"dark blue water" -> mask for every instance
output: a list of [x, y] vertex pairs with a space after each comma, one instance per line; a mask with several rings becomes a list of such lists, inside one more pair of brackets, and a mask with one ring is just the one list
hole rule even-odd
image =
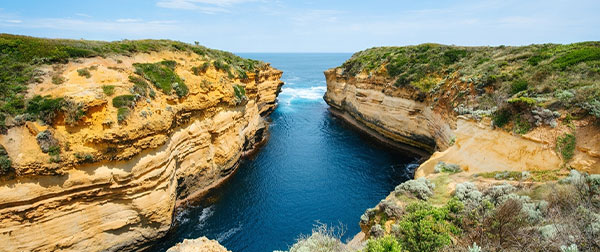
[[243, 162], [236, 173], [223, 185], [209, 193], [207, 197], [179, 214], [177, 218], [179, 222], [176, 229], [151, 250], [163, 251], [186, 238], [197, 238], [203, 236], [217, 240], [231, 251], [262, 251], [285, 250], [292, 245], [300, 234], [309, 234], [316, 222], [337, 225], [341, 222], [347, 229], [344, 241], [360, 231], [358, 223], [361, 215], [366, 209], [375, 205], [388, 194], [395, 186], [408, 178], [405, 167], [416, 159], [409, 154], [390, 150], [361, 135], [328, 112], [328, 107], [322, 99], [326, 86], [323, 71], [339, 65], [349, 58], [351, 54], [241, 54], [241, 56], [269, 62], [275, 67], [284, 71], [283, 79], [286, 83], [279, 97], [279, 106], [271, 116], [270, 139], [254, 158]]

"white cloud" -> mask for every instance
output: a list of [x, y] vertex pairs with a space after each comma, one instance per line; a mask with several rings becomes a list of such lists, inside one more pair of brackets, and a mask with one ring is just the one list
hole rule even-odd
[[122, 19], [117, 19], [116, 22], [123, 23], [138, 23], [142, 21], [141, 19], [124, 18]]
[[24, 22], [21, 20], [15, 19], [12, 19], [8, 20], [4, 20], [9, 23], [18, 24]]
[[249, 2], [256, 2], [260, 0], [159, 0], [156, 4], [158, 7], [174, 9], [192, 10], [197, 11], [203, 12], [208, 14], [223, 13], [229, 12], [229, 8], [234, 5], [237, 4]]
[[83, 13], [75, 13], [76, 16], [87, 17], [85, 18], [90, 18], [93, 16]]

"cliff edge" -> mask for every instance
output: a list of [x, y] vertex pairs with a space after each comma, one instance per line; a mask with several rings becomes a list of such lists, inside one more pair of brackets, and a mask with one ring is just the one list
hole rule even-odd
[[55, 250], [88, 251], [113, 251], [136, 250], [165, 234], [172, 227], [175, 208], [182, 202], [219, 183], [235, 170], [240, 159], [263, 141], [267, 134], [268, 125], [266, 118], [276, 105], [276, 98], [283, 83], [280, 79], [282, 72], [262, 62], [241, 58], [230, 53], [168, 40], [149, 40], [108, 42], [73, 40], [53, 40], [3, 34], [0, 38], [2, 80], [0, 139], [1, 152], [0, 189], [0, 237], [3, 251], [51, 251]]

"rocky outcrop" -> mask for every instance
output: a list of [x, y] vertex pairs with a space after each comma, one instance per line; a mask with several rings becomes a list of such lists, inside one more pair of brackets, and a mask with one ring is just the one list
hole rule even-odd
[[229, 252], [226, 248], [219, 244], [218, 241], [213, 240], [209, 240], [209, 239], [205, 237], [201, 237], [196, 239], [190, 240], [192, 239], [184, 239], [184, 241], [175, 245], [167, 250], [167, 252]]
[[[597, 119], [583, 114], [577, 121], [566, 117], [571, 111], [561, 110], [557, 102], [548, 102], [561, 112], [519, 105], [515, 100], [526, 100], [530, 98], [509, 98], [506, 106], [513, 110], [515, 119], [513, 131], [498, 129], [491, 121], [499, 111], [509, 108], [499, 108], [500, 103], [489, 110], [466, 109], [467, 105], [476, 108], [481, 107], [488, 97], [504, 95], [501, 91], [495, 91], [489, 84], [477, 92], [480, 85], [474, 78], [458, 77], [463, 68], [468, 68], [469, 58], [448, 66], [448, 70], [431, 73], [429, 77], [422, 77], [429, 82], [429, 78], [435, 79], [424, 89], [420, 80], [409, 84], [398, 84], [403, 75], [396, 79], [387, 74], [394, 59], [385, 60], [390, 55], [406, 53], [412, 48], [375, 48], [358, 53], [342, 66], [325, 71], [327, 90], [324, 99], [330, 106], [331, 112], [378, 139], [399, 148], [406, 149], [430, 158], [417, 169], [416, 176], [424, 176], [433, 172], [433, 167], [440, 161], [457, 164], [472, 173], [498, 171], [558, 170], [565, 164], [576, 169], [592, 173], [600, 173], [600, 160], [596, 150], [600, 149], [598, 142], [600, 130], [597, 126]], [[576, 147], [572, 158], [566, 160], [557, 149], [557, 140], [566, 133], [577, 136]], [[468, 48], [464, 51], [472, 54], [495, 52], [502, 61], [509, 57], [490, 49]], [[518, 124], [527, 119], [531, 111], [533, 123], [529, 124], [524, 132], [517, 133]], [[372, 66], [377, 50], [386, 50], [377, 59], [384, 62], [382, 66]], [[545, 119], [540, 117], [540, 110], [549, 111], [551, 118]], [[363, 64], [363, 70], [355, 70], [357, 64]], [[422, 57], [437, 57], [434, 52]], [[457, 72], [448, 74], [449, 70]], [[369, 72], [368, 67], [375, 69]]]
[[[63, 98], [76, 104], [83, 113], [75, 123], [67, 121], [62, 111], [51, 124], [36, 122], [11, 122], [6, 135], [0, 135], [0, 145], [4, 146], [12, 163], [12, 172], [0, 180], [0, 229], [1, 251], [118, 251], [139, 250], [151, 241], [164, 235], [173, 224], [174, 210], [178, 204], [221, 182], [235, 170], [240, 159], [265, 139], [268, 127], [265, 117], [276, 107], [276, 98], [283, 83], [280, 79], [282, 72], [266, 65], [242, 78], [234, 77], [229, 73], [209, 65], [199, 74], [191, 69], [211, 60], [190, 52], [169, 50], [125, 56], [121, 55], [77, 59], [65, 64], [44, 66], [40, 69], [43, 73], [41, 83], [30, 86], [28, 97], [37, 95]], [[130, 76], [136, 76], [135, 63], [152, 63], [170, 60], [175, 61], [174, 71], [184, 82], [189, 90], [189, 95], [179, 97], [156, 90], [153, 97], [138, 97], [124, 120], [111, 98], [132, 93], [136, 85], [128, 81]], [[58, 143], [58, 153], [44, 153], [37, 143], [36, 137], [42, 132], [50, 132]], [[78, 75], [78, 69], [89, 68], [90, 77]], [[66, 82], [59, 84], [51, 83], [57, 74]], [[113, 86], [114, 93], [102, 91], [105, 86]], [[235, 88], [242, 89], [244, 94], [236, 93]]]

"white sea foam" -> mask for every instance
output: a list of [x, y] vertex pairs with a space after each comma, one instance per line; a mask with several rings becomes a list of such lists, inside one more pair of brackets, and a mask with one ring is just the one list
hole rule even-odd
[[216, 239], [218, 242], [222, 243], [234, 234], [242, 229], [242, 225], [241, 224], [237, 224], [239, 225], [235, 227], [228, 230], [224, 232], [219, 234]]
[[201, 214], [199, 217], [198, 228], [202, 228], [205, 224], [207, 219], [214, 214], [214, 206], [211, 206], [203, 209]]
[[324, 86], [314, 86], [309, 88], [285, 88], [287, 87], [282, 88], [282, 92], [280, 96], [283, 101], [289, 104], [295, 99], [310, 100], [318, 100], [322, 98], [327, 88]]

